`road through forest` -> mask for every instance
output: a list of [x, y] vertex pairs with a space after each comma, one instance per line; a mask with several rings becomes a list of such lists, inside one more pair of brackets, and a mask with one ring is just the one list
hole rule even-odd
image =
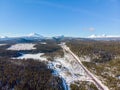
[[103, 84], [99, 79], [95, 77], [95, 75], [90, 72], [82, 63], [78, 57], [78, 56], [73, 53], [69, 48], [69, 46], [68, 48], [65, 44], [61, 44], [61, 46], [63, 49], [64, 50], [71, 54], [79, 64], [87, 74], [92, 80], [95, 85], [96, 85], [99, 90], [109, 90], [108, 87]]

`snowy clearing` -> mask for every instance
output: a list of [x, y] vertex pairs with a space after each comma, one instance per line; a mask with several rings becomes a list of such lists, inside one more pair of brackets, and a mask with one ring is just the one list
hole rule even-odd
[[37, 49], [33, 46], [35, 46], [35, 44], [29, 43], [21, 43], [13, 45], [6, 50], [17, 50], [15, 51], [24, 50], [30, 50]]
[[65, 54], [64, 58], [56, 58], [54, 62], [51, 62], [52, 66], [51, 64], [52, 67], [51, 68], [57, 71], [60, 76], [65, 79], [68, 85], [70, 85], [70, 84], [75, 82], [76, 81], [91, 81], [91, 77], [90, 79], [84, 71], [74, 59], [70, 54], [66, 53]]
[[45, 54], [43, 53], [40, 53], [36, 54], [24, 54], [21, 56], [16, 58], [19, 59], [33, 59], [43, 61], [47, 61], [46, 57], [41, 57]]
[[7, 44], [0, 44], [0, 46], [5, 46]]
[[33, 54], [24, 54], [16, 59], [33, 59], [43, 61], [47, 61], [48, 65], [48, 67], [54, 70], [53, 74], [59, 76], [64, 79], [68, 86], [72, 83], [74, 83], [76, 81], [90, 81], [90, 82], [92, 81], [90, 77], [89, 79], [89, 75], [88, 77], [87, 75], [84, 71], [74, 59], [73, 56], [68, 53], [64, 52], [65, 54], [63, 58], [59, 58], [59, 57], [54, 59], [54, 61], [48, 61], [46, 57], [42, 55], [44, 55], [43, 53]]

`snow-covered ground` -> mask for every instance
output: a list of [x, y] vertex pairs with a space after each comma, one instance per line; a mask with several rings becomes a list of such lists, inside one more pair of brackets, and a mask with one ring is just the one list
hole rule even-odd
[[88, 62], [92, 61], [90, 60], [92, 59], [88, 56], [83, 56], [85, 57], [79, 57], [81, 61]]
[[74, 59], [70, 54], [66, 53], [65, 52], [65, 56], [62, 58], [56, 58], [52, 63], [51, 61], [52, 66], [51, 64], [52, 67], [51, 68], [57, 71], [60, 76], [65, 79], [68, 85], [70, 85], [70, 84], [75, 82], [76, 81], [89, 81], [92, 79], [90, 78], [89, 78], [82, 68], [80, 66]]
[[43, 56], [44, 55], [43, 53], [33, 54], [24, 54], [16, 59], [33, 59], [43, 61], [47, 61], [48, 65], [48, 67], [54, 70], [54, 73], [52, 74], [59, 76], [65, 80], [64, 84], [66, 82], [68, 86], [72, 83], [74, 83], [76, 81], [91, 81], [91, 77], [90, 79], [88, 75], [87, 77], [87, 75], [84, 71], [80, 66], [76, 60], [74, 60], [74, 57], [70, 54], [66, 52], [64, 52], [64, 56], [65, 57], [61, 58], [58, 57], [53, 60], [55, 61], [49, 61], [48, 62], [47, 57]]
[[93, 83], [96, 85], [99, 90], [109, 90], [107, 86], [105, 85], [93, 74], [84, 66], [78, 56], [77, 56], [71, 51], [69, 47], [68, 48], [65, 44], [61, 44], [61, 46], [63, 49], [64, 50], [68, 52], [69, 52], [70, 56], [71, 54], [77, 62], [78, 65], [82, 67], [80, 68], [83, 68], [86, 73], [87, 73], [88, 77], [92, 79]]
[[[44, 56], [44, 53], [39, 53], [37, 54], [23, 54], [22, 56], [15, 58], [12, 59], [32, 59], [37, 60], [44, 61], [48, 63], [48, 68], [55, 70], [53, 71], [53, 75], [56, 75], [61, 77], [59, 78], [61, 78], [63, 83], [64, 89], [65, 90], [70, 90], [68, 86], [68, 84], [66, 84], [66, 79], [64, 79], [64, 77], [60, 76], [60, 75], [58, 70], [57, 72], [56, 65], [53, 60], [53, 63], [52, 61], [48, 61], [47, 59], [48, 58]], [[56, 62], [56, 61], [55, 60], [55, 62]], [[54, 64], [55, 64], [55, 65], [54, 66]], [[61, 71], [62, 71], [62, 70], [61, 69]]]
[[37, 49], [33, 46], [35, 46], [35, 44], [29, 43], [21, 43], [13, 45], [6, 50], [17, 50], [15, 51], [24, 50], [30, 50]]
[[0, 46], [3, 46], [7, 44], [5, 44], [0, 44]]
[[[91, 73], [83, 66], [79, 58], [71, 52], [68, 47], [64, 47], [66, 48], [66, 50], [68, 49], [69, 51], [65, 51], [63, 48], [64, 53], [64, 57], [60, 58], [58, 57], [54, 58], [54, 60], [53, 61], [49, 61], [46, 56], [42, 53], [34, 54], [24, 54], [16, 59], [33, 59], [47, 62], [49, 68], [53, 69], [54, 70], [53, 75], [56, 75], [62, 78], [64, 82], [62, 83], [66, 86], [64, 87], [68, 89], [65, 90], [68, 90], [70, 86], [70, 84], [75, 82], [78, 81], [89, 81], [95, 83], [93, 84], [97, 84], [93, 81], [93, 78], [97, 81], [99, 85], [100, 85], [105, 89], [103, 90], [108, 90], [108, 88], [104, 85], [102, 84], [100, 80], [99, 80]], [[86, 60], [89, 61], [89, 60], [90, 59]]]
[[56, 75], [62, 78], [64, 82], [63, 82], [65, 86], [68, 86], [68, 89], [65, 90], [68, 90], [69, 88], [71, 83], [73, 83], [79, 81], [88, 81], [93, 82], [90, 76], [88, 76], [88, 75], [85, 71], [80, 65], [76, 59], [75, 61], [75, 58], [69, 53], [64, 50], [63, 49], [64, 53], [64, 57], [60, 58], [61, 57], [55, 57], [53, 61], [46, 60], [48, 59], [47, 58], [43, 53], [33, 54], [24, 54], [21, 56], [16, 58], [19, 59], [33, 59], [47, 62], [49, 68], [53, 69], [54, 70], [53, 75]]

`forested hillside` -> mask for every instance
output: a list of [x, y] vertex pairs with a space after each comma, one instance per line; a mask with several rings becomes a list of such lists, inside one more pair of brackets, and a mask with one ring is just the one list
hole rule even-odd
[[[118, 41], [86, 41], [76, 40], [72, 40], [67, 43], [67, 44], [73, 52], [81, 58], [82, 57], [90, 57], [90, 61], [82, 61], [83, 64], [93, 73], [98, 76], [98, 78], [110, 88], [110, 90], [120, 90], [120, 77], [119, 79], [120, 75], [120, 42]], [[87, 58], [83, 58], [85, 59]]]
[[13, 60], [5, 58], [0, 58], [0, 90], [12, 90], [14, 87], [14, 90], [61, 90], [65, 89], [63, 87], [62, 81], [59, 77], [55, 76], [52, 74], [52, 70], [48, 69], [46, 65], [43, 63], [38, 61], [32, 60]]
[[[64, 88], [62, 77], [61, 79], [58, 75], [54, 75], [54, 70], [49, 68], [48, 67], [47, 63], [43, 61], [30, 59], [25, 60], [23, 59], [20, 60], [15, 58], [27, 53], [31, 54], [44, 53], [51, 61], [56, 56], [63, 56], [62, 48], [61, 47], [57, 45], [57, 43], [51, 40], [48, 40], [39, 42], [34, 42], [32, 43], [36, 45], [34, 47], [37, 49], [25, 50], [8, 50], [8, 48], [14, 45], [20, 44], [24, 46], [25, 45], [30, 43], [23, 43], [25, 42], [20, 43], [16, 43], [11, 41], [11, 43], [9, 42], [8, 44], [6, 41], [5, 45], [2, 45], [1, 43], [0, 50], [0, 90], [36, 90], [64, 90], [65, 86]], [[23, 47], [24, 49], [27, 47]], [[44, 43], [45, 41], [45, 44], [41, 44]], [[14, 59], [12, 59], [13, 57]]]

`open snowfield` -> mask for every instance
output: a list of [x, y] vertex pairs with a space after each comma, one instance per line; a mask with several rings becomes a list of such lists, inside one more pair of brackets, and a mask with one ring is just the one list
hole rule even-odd
[[29, 43], [21, 43], [13, 45], [6, 50], [17, 50], [15, 51], [24, 50], [30, 50], [37, 49], [33, 46], [35, 46], [35, 44]]

